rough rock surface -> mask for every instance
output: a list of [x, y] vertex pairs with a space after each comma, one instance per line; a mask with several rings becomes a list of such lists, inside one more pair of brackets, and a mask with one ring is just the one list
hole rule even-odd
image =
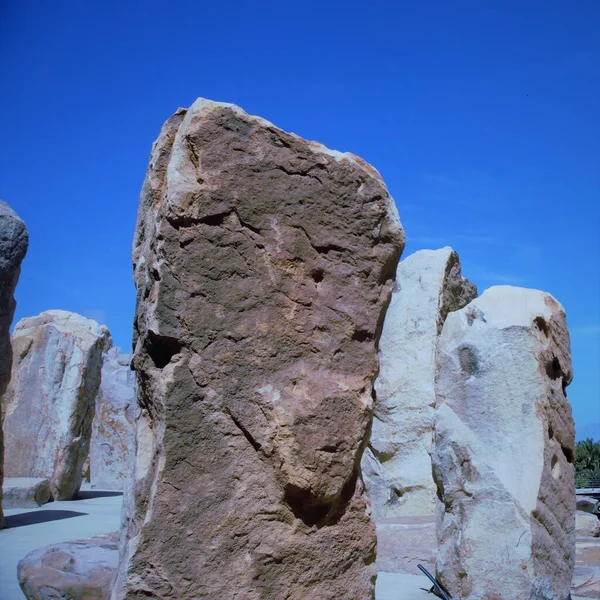
[[600, 520], [596, 515], [587, 513], [587, 512], [577, 510], [576, 515], [576, 535], [579, 537], [600, 537]]
[[420, 575], [422, 574], [416, 565], [421, 564], [432, 573], [435, 571], [435, 561], [437, 549], [437, 544], [435, 520], [433, 516], [414, 516], [383, 519], [376, 522], [377, 534], [377, 563], [378, 571], [389, 572], [399, 572]]
[[[21, 263], [27, 251], [28, 245], [28, 233], [25, 225], [15, 212], [4, 202], [0, 201], [0, 399], [4, 393], [10, 379], [12, 360], [12, 353], [9, 330], [13, 320], [16, 304], [14, 293], [19, 278], [21, 267]], [[3, 448], [2, 407], [0, 403], [0, 498], [2, 494], [3, 476]], [[3, 525], [3, 516], [2, 507], [0, 504], [0, 529]]]
[[96, 488], [111, 490], [122, 490], [130, 474], [129, 461], [129, 453], [135, 448], [135, 417], [137, 406], [135, 380], [135, 376], [130, 367], [130, 355], [123, 353], [120, 348], [112, 348], [104, 355], [100, 388], [96, 401], [95, 417], [93, 421], [89, 461], [90, 465], [90, 482]]
[[448, 315], [439, 340], [437, 362], [437, 403], [433, 467], [441, 498], [439, 515], [437, 573], [453, 598], [474, 600], [484, 598], [508, 599], [567, 600], [573, 571], [575, 537], [574, 424], [565, 391], [572, 378], [569, 337], [564, 310], [550, 295], [536, 290], [502, 286], [491, 288], [460, 311]]
[[[395, 287], [385, 319], [379, 348], [380, 370], [375, 386], [377, 400], [375, 406], [371, 437], [362, 461], [363, 476], [375, 520], [407, 516], [426, 516], [435, 514], [436, 487], [431, 474], [431, 452], [433, 440], [433, 421], [435, 401], [435, 354], [438, 337], [448, 313], [460, 309], [478, 295], [475, 286], [462, 277], [458, 256], [450, 247], [437, 250], [421, 250], [401, 261], [398, 266]], [[379, 547], [377, 560], [387, 560]]]
[[110, 586], [116, 570], [118, 559], [118, 532], [87, 539], [61, 543], [35, 550], [19, 562], [17, 573], [20, 585], [26, 597], [31, 600], [107, 600], [110, 596]]
[[2, 506], [4, 509], [17, 508], [34, 508], [47, 503], [52, 500], [52, 494], [50, 489], [49, 480], [42, 478], [5, 478], [2, 493]]
[[135, 497], [126, 498], [126, 543], [113, 598], [213, 599], [222, 598], [312, 600], [373, 598], [375, 574], [375, 532], [359, 475], [361, 454], [366, 444], [372, 409], [372, 384], [378, 369], [376, 346], [404, 240], [396, 209], [378, 173], [358, 157], [333, 151], [283, 131], [237, 107], [199, 99], [189, 110], [179, 110], [165, 125], [154, 147], [141, 198], [134, 249], [137, 296], [134, 359], [142, 413], [138, 421]]
[[600, 512], [600, 501], [592, 497], [584, 496], [577, 496], [576, 505], [578, 511], [582, 511], [593, 514]]
[[88, 454], [95, 401], [99, 386], [103, 350], [108, 349], [110, 342], [108, 330], [94, 321], [73, 313], [53, 309], [19, 321], [15, 327], [12, 338], [14, 357], [11, 380], [3, 400], [5, 443], [5, 474], [10, 477], [43, 477], [49, 479], [53, 497], [57, 500], [70, 500], [78, 492], [82, 479], [82, 466]]

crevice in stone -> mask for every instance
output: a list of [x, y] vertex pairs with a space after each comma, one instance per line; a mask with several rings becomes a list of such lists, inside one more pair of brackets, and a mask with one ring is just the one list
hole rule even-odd
[[568, 463], [572, 464], [574, 461], [574, 454], [573, 450], [563, 445], [561, 445], [561, 449]]
[[178, 340], [172, 337], [159, 335], [150, 330], [147, 335], [144, 341], [144, 347], [148, 355], [153, 362], [156, 368], [162, 369], [168, 365], [173, 357], [181, 351], [182, 346]]
[[232, 421], [244, 436], [249, 443], [254, 449], [255, 451], [259, 452], [262, 447], [261, 445], [231, 412], [228, 408], [223, 411], [230, 417]]

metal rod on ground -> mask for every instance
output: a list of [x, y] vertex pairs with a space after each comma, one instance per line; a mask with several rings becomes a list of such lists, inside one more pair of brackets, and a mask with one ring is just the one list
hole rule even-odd
[[433, 584], [434, 588], [440, 593], [443, 600], [452, 600], [451, 596], [450, 596], [430, 573], [420, 564], [417, 564], [418, 568], [424, 573]]

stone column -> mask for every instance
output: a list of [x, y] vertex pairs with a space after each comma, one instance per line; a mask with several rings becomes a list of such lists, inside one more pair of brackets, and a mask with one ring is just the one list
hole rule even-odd
[[138, 422], [135, 486], [126, 499], [125, 542], [113, 598], [213, 599], [222, 598], [312, 600], [373, 598], [375, 575], [375, 533], [360, 477], [360, 461], [370, 425], [373, 402], [372, 387], [378, 368], [376, 347], [404, 239], [394, 204], [377, 172], [357, 156], [336, 152], [288, 133], [233, 106], [199, 99], [189, 110], [179, 110], [163, 127], [152, 154], [141, 198], [134, 248], [135, 279], [137, 288], [134, 365], [139, 387], [138, 398], [142, 413]]
[[[16, 307], [14, 292], [19, 278], [22, 261], [27, 251], [28, 245], [28, 233], [25, 225], [15, 212], [4, 202], [0, 201], [0, 400], [10, 380], [12, 361], [12, 351], [10, 339], [10, 329]], [[0, 500], [2, 496], [2, 486], [4, 474], [3, 441], [3, 426], [2, 402], [0, 401]], [[3, 525], [3, 516], [2, 507], [0, 501], [0, 529]]]
[[437, 573], [454, 600], [493, 598], [500, 600], [568, 600], [573, 572], [575, 544], [574, 423], [565, 390], [572, 378], [569, 338], [564, 309], [552, 296], [541, 291], [505, 286], [492, 287], [460, 311], [448, 315], [440, 338], [437, 360], [437, 404], [433, 466], [442, 504], [439, 515]]

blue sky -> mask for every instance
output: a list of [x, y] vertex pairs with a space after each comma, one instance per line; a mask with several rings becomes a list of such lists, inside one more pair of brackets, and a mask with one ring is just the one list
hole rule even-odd
[[418, 249], [451, 245], [460, 253], [464, 274], [482, 290], [494, 284], [512, 284], [548, 290], [565, 306], [571, 329], [575, 380], [569, 390], [578, 431], [600, 435], [600, 59], [600, 4], [597, 0], [504, 2], [379, 1], [263, 2], [132, 1], [116, 2], [6, 0], [0, 4], [0, 132], [0, 197], [10, 203], [28, 224], [31, 241], [17, 292], [17, 319], [56, 307], [79, 312], [107, 323], [117, 344], [129, 349], [134, 303], [130, 251], [138, 199], [152, 142], [165, 119], [179, 106], [189, 106], [197, 96], [235, 103], [285, 129], [340, 150], [356, 152], [379, 169], [397, 203], [408, 238], [405, 256]]

